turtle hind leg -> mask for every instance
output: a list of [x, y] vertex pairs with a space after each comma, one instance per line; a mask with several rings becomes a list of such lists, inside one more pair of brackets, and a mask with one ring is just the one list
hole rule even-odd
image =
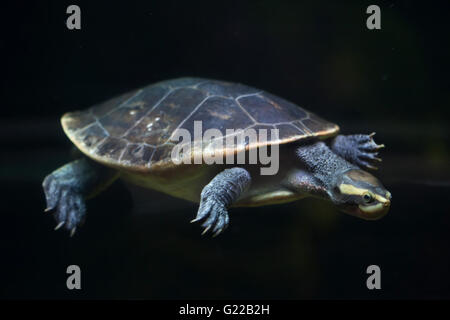
[[67, 164], [53, 172], [44, 179], [43, 186], [47, 204], [45, 211], [55, 211], [55, 218], [57, 222], [56, 230], [63, 227], [71, 232], [71, 236], [75, 233], [77, 226], [80, 226], [84, 221], [86, 212], [85, 199], [96, 194], [100, 190], [114, 181], [117, 176], [115, 172], [110, 169], [102, 167], [84, 158]]
[[377, 145], [373, 139], [374, 133], [367, 135], [362, 134], [348, 135], [347, 136], [341, 135], [336, 136], [331, 143], [331, 150], [348, 161], [364, 169], [377, 170], [376, 163], [383, 161], [377, 157], [379, 149], [385, 148], [383, 144]]
[[205, 219], [204, 223], [201, 225], [205, 228], [203, 234], [210, 230], [212, 231], [215, 236], [222, 232], [229, 225], [229, 218], [227, 208], [234, 202], [247, 190], [250, 184], [251, 180], [250, 174], [244, 168], [234, 167], [236, 168], [227, 169], [216, 175], [203, 189], [201, 193], [200, 204], [196, 218], [190, 222], [194, 222]]

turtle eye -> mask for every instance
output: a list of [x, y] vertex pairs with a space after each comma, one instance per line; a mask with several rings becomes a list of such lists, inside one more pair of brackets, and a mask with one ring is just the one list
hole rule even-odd
[[365, 203], [369, 203], [373, 201], [373, 198], [371, 194], [367, 193], [366, 193], [363, 195], [363, 199]]

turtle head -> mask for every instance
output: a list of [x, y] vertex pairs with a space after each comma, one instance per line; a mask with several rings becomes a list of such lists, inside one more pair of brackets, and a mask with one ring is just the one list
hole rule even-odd
[[342, 173], [332, 191], [331, 197], [341, 210], [349, 214], [368, 220], [375, 220], [384, 216], [389, 210], [391, 202], [391, 194], [384, 187], [378, 179], [369, 173], [362, 170], [352, 169]]

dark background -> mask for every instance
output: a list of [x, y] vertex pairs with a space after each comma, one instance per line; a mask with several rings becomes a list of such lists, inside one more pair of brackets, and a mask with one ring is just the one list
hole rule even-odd
[[[0, 298], [273, 298], [277, 299], [450, 298], [450, 225], [449, 110], [448, 63], [449, 51], [448, 2], [402, 1], [309, 1], [282, 2], [273, 0], [249, 2], [140, 1], [104, 2], [57, 1], [15, 2], [1, 8], [0, 50], [2, 54], [0, 128], [1, 153]], [[380, 221], [366, 222], [340, 213], [330, 204], [311, 199], [289, 204], [231, 211], [231, 227], [219, 238], [200, 236], [201, 228], [189, 223], [196, 213], [196, 205], [153, 192], [132, 191], [119, 181], [97, 198], [89, 201], [87, 222], [73, 239], [64, 231], [52, 231], [55, 223], [50, 214], [42, 213], [45, 206], [41, 183], [45, 175], [72, 159], [70, 143], [59, 126], [59, 118], [64, 112], [85, 108], [113, 96], [150, 83], [183, 76], [205, 77], [244, 83], [284, 97], [340, 125], [344, 133], [377, 133], [377, 141], [388, 146], [383, 153], [384, 163], [377, 175], [394, 196], [390, 213]], [[72, 264], [80, 265], [82, 272], [82, 291], [66, 290], [66, 267]], [[382, 273], [382, 290], [367, 291], [365, 269], [372, 264], [380, 265]], [[82, 29], [74, 32], [66, 28], [66, 9], [71, 3], [81, 6]], [[382, 29], [373, 31], [366, 29], [366, 9], [371, 3], [381, 6]]]

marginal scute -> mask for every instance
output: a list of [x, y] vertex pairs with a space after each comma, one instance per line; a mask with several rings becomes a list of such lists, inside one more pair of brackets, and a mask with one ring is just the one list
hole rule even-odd
[[170, 161], [171, 157], [171, 153], [173, 148], [173, 146], [169, 145], [165, 145], [157, 148], [156, 149], [152, 159], [152, 163], [160, 161]]
[[305, 132], [291, 124], [278, 124], [280, 125], [275, 125], [276, 129], [278, 129], [278, 134], [280, 139], [282, 140], [291, 138], [297, 136], [301, 136], [305, 135]]
[[155, 148], [147, 145], [141, 144], [128, 144], [123, 153], [121, 159], [120, 157], [120, 162], [125, 165], [143, 166], [144, 167], [148, 165], [155, 150]]
[[312, 119], [306, 119], [302, 121], [305, 126], [312, 132], [316, 132], [320, 131], [323, 127], [321, 124], [311, 120]]
[[335, 125], [319, 118], [316, 116], [312, 114], [311, 113], [309, 119], [302, 120], [302, 122], [311, 132], [318, 133], [325, 131], [328, 131], [333, 129]]
[[269, 141], [270, 142], [275, 142], [279, 141], [279, 138], [275, 135], [273, 135], [273, 130], [276, 128], [272, 125], [267, 125], [259, 124], [261, 125], [256, 125], [251, 128], [255, 130], [255, 131], [257, 135], [258, 143], [261, 143]]
[[309, 136], [313, 135], [313, 133], [309, 128], [305, 126], [302, 120], [298, 120], [300, 121], [296, 121], [292, 122], [292, 126], [293, 125], [298, 128], [305, 133], [305, 136]]
[[81, 128], [83, 128], [95, 121], [94, 117], [91, 113], [83, 111], [74, 111], [76, 112], [71, 112], [66, 114], [65, 116], [67, 120], [66, 121], [66, 125], [69, 130], [77, 130]]

